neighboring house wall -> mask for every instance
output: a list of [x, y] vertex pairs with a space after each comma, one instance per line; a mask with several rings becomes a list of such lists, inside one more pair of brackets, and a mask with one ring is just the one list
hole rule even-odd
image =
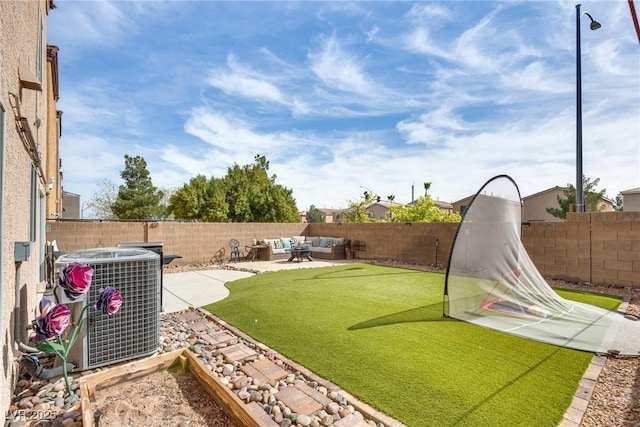
[[[46, 21], [51, 1], [0, 1], [0, 51], [1, 55], [0, 78], [0, 154], [2, 165], [0, 173], [1, 210], [0, 215], [0, 250], [1, 254], [0, 275], [0, 338], [1, 347], [0, 404], [7, 410], [17, 377], [19, 352], [16, 339], [26, 340], [27, 326], [35, 316], [44, 277], [44, 247], [45, 191], [44, 164], [47, 153], [47, 100], [48, 82], [46, 78]], [[30, 256], [26, 261], [17, 261], [13, 252], [16, 242], [29, 242]], [[35, 153], [33, 160], [24, 147], [29, 144]], [[17, 295], [20, 299], [20, 310], [16, 313]]]
[[[547, 208], [561, 208], [556, 197], [566, 198], [565, 192], [569, 188], [557, 186], [522, 198], [522, 221], [527, 222], [560, 222], [565, 220], [555, 217], [546, 211]], [[474, 196], [469, 196], [453, 203], [453, 210], [462, 215], [470, 203]], [[614, 212], [614, 204], [610, 199], [602, 198], [599, 207], [599, 212]]]
[[569, 189], [557, 186], [526, 197], [522, 198], [523, 208], [523, 221], [537, 222], [541, 221], [552, 222], [558, 222], [563, 221], [563, 219], [555, 217], [546, 211], [547, 208], [560, 208], [556, 197], [566, 198], [565, 192]]
[[615, 202], [606, 198], [601, 198], [600, 202], [598, 206], [598, 211], [601, 212], [614, 212], [615, 210]]
[[377, 202], [370, 205], [366, 208], [369, 213], [369, 217], [373, 219], [384, 220], [388, 220], [390, 213], [390, 209], [388, 205], [381, 202]]
[[80, 195], [78, 194], [63, 191], [63, 207], [62, 218], [67, 219], [82, 219], [82, 214], [80, 204]]
[[464, 214], [471, 201], [475, 195], [472, 195], [460, 200], [456, 201], [452, 203], [453, 211], [453, 212], [457, 213], [461, 215], [465, 215]]
[[[320, 210], [324, 216], [324, 222], [327, 223], [332, 223], [336, 221], [335, 215], [340, 211], [334, 209], [330, 209], [318, 208], [318, 210]], [[304, 223], [308, 222], [307, 215], [308, 217], [308, 211], [304, 211], [300, 212], [300, 222]]]
[[450, 203], [442, 201], [436, 200], [434, 202], [437, 207], [444, 212], [449, 214], [453, 213], [453, 205]]
[[335, 222], [335, 220], [334, 216], [336, 212], [336, 210], [330, 209], [321, 209], [325, 216], [325, 223], [331, 223]]
[[628, 212], [635, 212], [640, 211], [640, 188], [636, 188], [634, 189], [628, 190], [621, 192], [623, 199], [623, 211]]

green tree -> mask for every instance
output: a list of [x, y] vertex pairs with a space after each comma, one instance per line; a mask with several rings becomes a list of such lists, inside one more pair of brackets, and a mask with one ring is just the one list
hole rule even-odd
[[220, 222], [226, 221], [228, 217], [228, 205], [225, 199], [225, 184], [223, 180], [214, 178], [208, 179], [203, 175], [197, 175], [172, 195], [169, 202], [168, 211], [173, 215], [175, 219], [191, 221]]
[[461, 216], [457, 213], [449, 213], [439, 209], [430, 196], [426, 195], [419, 198], [412, 205], [396, 205], [390, 207], [390, 222], [460, 222]]
[[428, 192], [431, 187], [432, 183], [430, 182], [424, 182], [425, 196], [429, 195], [428, 194]]
[[392, 194], [387, 196], [387, 200], [391, 202], [395, 200], [395, 195]]
[[300, 216], [292, 190], [280, 185], [274, 185], [271, 189], [271, 197], [272, 203], [271, 216], [265, 216], [265, 219], [261, 222], [286, 222], [295, 223], [300, 222]]
[[623, 211], [623, 201], [624, 201], [623, 197], [621, 193], [618, 193], [616, 196], [615, 201], [615, 205], [614, 207], [615, 211]]
[[229, 220], [237, 222], [299, 222], [300, 218], [296, 203], [291, 190], [276, 183], [277, 175], [268, 176], [269, 163], [265, 156], [255, 155], [253, 164], [241, 166], [236, 164], [229, 169], [225, 178], [226, 186], [226, 200], [229, 205]]
[[117, 187], [113, 182], [105, 178], [104, 180], [97, 182], [98, 189], [87, 203], [87, 205], [93, 212], [95, 218], [102, 219], [111, 220], [116, 218], [114, 213], [112, 207], [117, 197]]
[[[600, 179], [596, 178], [592, 183], [589, 177], [583, 176], [583, 189], [585, 209], [586, 212], [595, 212], [600, 211], [601, 200], [606, 192], [606, 190], [597, 191], [596, 188], [599, 183]], [[551, 207], [546, 209], [547, 212], [553, 216], [558, 218], [565, 219], [567, 214], [570, 210], [572, 205], [575, 205], [576, 201], [576, 190], [574, 186], [567, 183], [568, 189], [564, 192], [565, 196], [564, 198], [557, 196], [557, 201], [560, 208]]]
[[369, 212], [367, 208], [373, 201], [373, 195], [365, 190], [364, 199], [360, 201], [353, 201], [349, 203], [349, 207], [344, 211], [342, 215], [344, 222], [351, 223], [366, 223], [375, 222], [373, 218], [370, 217]]
[[218, 222], [228, 221], [241, 222], [300, 222], [300, 217], [292, 191], [276, 183], [276, 175], [268, 176], [269, 163], [265, 156], [255, 155], [254, 163], [242, 166], [235, 164], [228, 169], [226, 177], [208, 179], [204, 176], [200, 175], [194, 178], [177, 191], [170, 201], [169, 209], [176, 219]]
[[325, 221], [325, 215], [321, 210], [317, 208], [313, 205], [311, 205], [308, 211], [306, 216], [308, 224], [309, 223], [324, 223]]
[[163, 197], [163, 192], [157, 188], [153, 186], [152, 180], [147, 169], [147, 164], [143, 157], [125, 155], [125, 168], [121, 172], [121, 176], [125, 183], [119, 186], [118, 194], [111, 208], [114, 214], [117, 219], [142, 220], [160, 218], [163, 216], [163, 209], [160, 203]]

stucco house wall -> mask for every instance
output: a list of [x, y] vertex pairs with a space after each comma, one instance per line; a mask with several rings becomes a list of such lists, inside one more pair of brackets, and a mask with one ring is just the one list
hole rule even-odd
[[467, 208], [470, 204], [474, 196], [475, 195], [470, 195], [472, 196], [469, 196], [459, 200], [452, 203], [452, 208], [453, 212], [460, 214], [462, 216], [465, 212]]
[[636, 212], [640, 211], [640, 187], [633, 189], [622, 191], [621, 193], [623, 197], [623, 211], [628, 212], [633, 211], [631, 212]]
[[565, 198], [565, 192], [569, 189], [557, 186], [552, 188], [545, 190], [523, 198], [522, 200], [523, 204], [523, 221], [528, 222], [537, 222], [541, 221], [552, 222], [558, 222], [563, 221], [563, 219], [555, 217], [546, 211], [547, 208], [559, 208], [557, 197]]
[[[0, 1], [0, 126], [0, 254], [0, 336], [1, 348], [0, 403], [7, 410], [18, 371], [18, 348], [15, 331], [26, 336], [26, 325], [34, 318], [39, 297], [38, 291], [43, 279], [45, 226], [45, 182], [43, 178], [45, 165], [33, 168], [34, 163], [27, 152], [23, 138], [25, 132], [19, 131], [17, 118], [24, 117], [23, 126], [27, 125], [43, 164], [46, 157], [47, 82], [46, 33], [46, 20], [49, 9], [54, 4], [49, 0], [17, 1]], [[16, 262], [14, 252], [15, 242], [29, 242], [30, 256], [25, 262]], [[16, 310], [17, 295], [20, 296], [20, 310]]]
[[390, 211], [389, 204], [382, 202], [377, 202], [370, 205], [366, 208], [369, 213], [370, 218], [375, 219], [381, 219], [385, 220], [389, 219]]

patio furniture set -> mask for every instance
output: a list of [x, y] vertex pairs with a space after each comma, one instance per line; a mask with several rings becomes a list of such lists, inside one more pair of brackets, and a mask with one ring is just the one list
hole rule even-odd
[[340, 237], [312, 236], [294, 236], [286, 237], [265, 239], [255, 242], [255, 244], [245, 246], [244, 251], [240, 250], [240, 245], [238, 241], [234, 239], [230, 240], [231, 254], [230, 261], [237, 261], [241, 259], [248, 260], [264, 260], [268, 261], [284, 259], [288, 261], [298, 260], [299, 262], [305, 259], [311, 261], [315, 258], [322, 259], [334, 260], [347, 258], [347, 248], [350, 248], [350, 241]]

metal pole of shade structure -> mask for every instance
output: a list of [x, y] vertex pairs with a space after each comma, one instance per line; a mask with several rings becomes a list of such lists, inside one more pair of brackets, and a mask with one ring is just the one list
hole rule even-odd
[[[582, 139], [582, 102], [581, 67], [581, 41], [580, 20], [582, 15], [580, 11], [581, 4], [577, 4], [576, 7], [576, 212], [585, 212], [584, 199], [583, 176]], [[602, 26], [598, 21], [594, 20], [588, 12], [583, 12], [591, 19], [590, 30], [596, 30]]]

